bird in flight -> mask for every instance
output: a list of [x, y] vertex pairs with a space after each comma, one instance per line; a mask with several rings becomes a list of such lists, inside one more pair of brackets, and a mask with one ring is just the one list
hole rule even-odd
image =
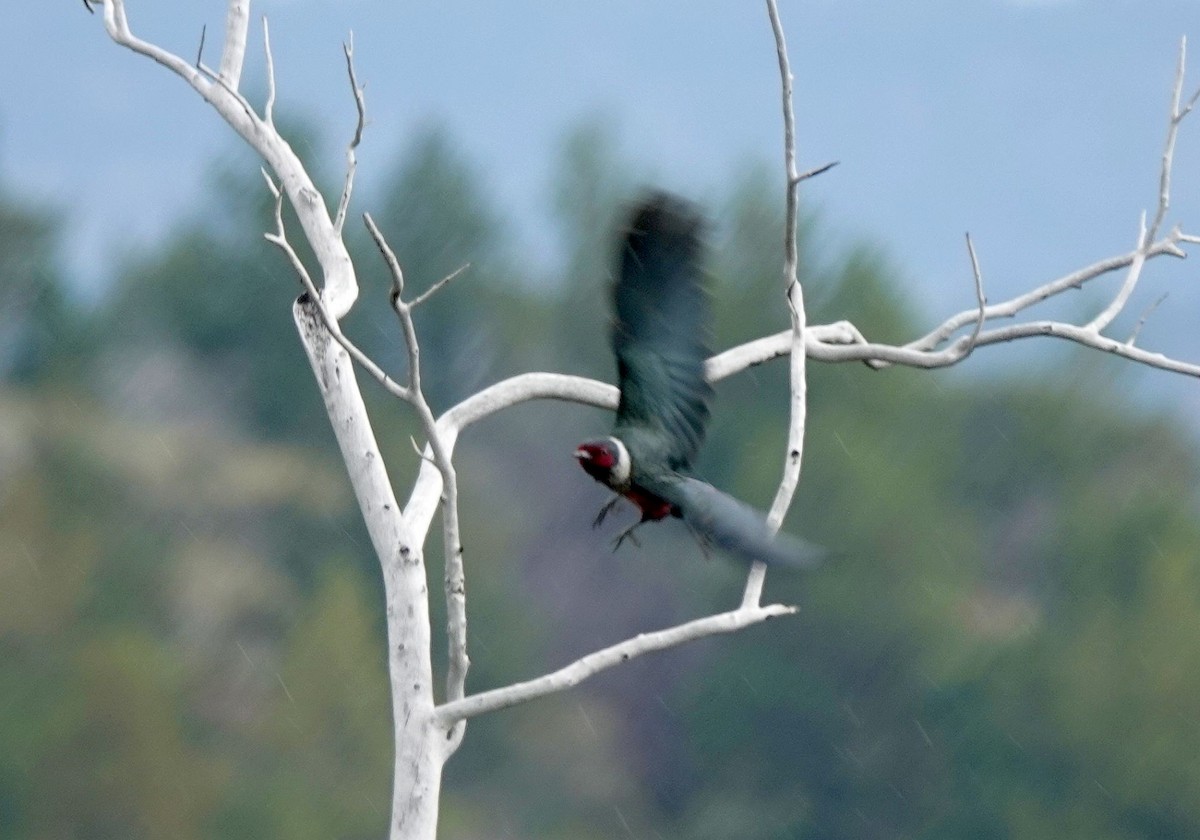
[[618, 494], [602, 508], [593, 524], [598, 526], [622, 498], [634, 503], [642, 517], [617, 537], [617, 547], [641, 524], [672, 516], [682, 519], [704, 547], [713, 546], [744, 560], [795, 566], [816, 566], [826, 551], [791, 536], [772, 534], [762, 513], [690, 475], [691, 465], [705, 435], [712, 389], [704, 375], [710, 312], [702, 265], [704, 220], [691, 203], [664, 192], [652, 192], [636, 204], [620, 241], [613, 298], [615, 317], [611, 338], [617, 364], [620, 399], [611, 436], [582, 442], [573, 453], [586, 473]]

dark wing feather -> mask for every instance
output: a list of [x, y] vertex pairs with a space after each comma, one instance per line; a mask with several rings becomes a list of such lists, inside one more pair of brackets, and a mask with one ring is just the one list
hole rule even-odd
[[703, 218], [689, 203], [664, 193], [653, 193], [637, 205], [622, 241], [614, 297], [616, 319], [612, 336], [621, 395], [617, 413], [615, 434], [629, 445], [634, 462], [659, 463], [674, 469], [687, 469], [702, 441], [709, 414], [708, 403], [712, 391], [704, 377], [710, 310], [701, 267]]
[[729, 553], [748, 561], [761, 561], [769, 564], [805, 568], [815, 567], [830, 555], [826, 549], [786, 534], [773, 535], [767, 527], [765, 516], [757, 510], [723, 493], [705, 482], [677, 474], [669, 474], [658, 477], [638, 476], [635, 480], [646, 489], [673, 505], [685, 523], [704, 540]]

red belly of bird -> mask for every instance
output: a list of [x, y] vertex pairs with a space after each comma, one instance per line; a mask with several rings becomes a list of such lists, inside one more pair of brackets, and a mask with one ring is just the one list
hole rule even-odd
[[641, 509], [643, 520], [650, 520], [655, 521], [660, 520], [671, 514], [671, 504], [658, 497], [633, 485], [624, 495]]

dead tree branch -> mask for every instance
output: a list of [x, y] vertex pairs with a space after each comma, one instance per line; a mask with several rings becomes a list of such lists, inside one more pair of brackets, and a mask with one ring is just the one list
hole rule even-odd
[[680, 645], [686, 642], [718, 634], [734, 632], [776, 616], [795, 613], [796, 607], [777, 605], [744, 607], [728, 612], [709, 616], [667, 629], [643, 634], [584, 656], [561, 669], [535, 679], [476, 694], [438, 706], [437, 713], [444, 725], [508, 707], [572, 687], [602, 671], [648, 653]]
[[[791, 320], [789, 381], [790, 411], [786, 452], [780, 482], [767, 516], [768, 527], [773, 531], [778, 531], [789, 508], [798, 485], [802, 463], [807, 411], [807, 379], [805, 346], [806, 314], [803, 292], [798, 276], [799, 247], [798, 236], [798, 190], [802, 177], [797, 169], [793, 91], [793, 80], [784, 32], [775, 0], [765, 0], [774, 41], [780, 79], [785, 177], [785, 205], [783, 283]], [[766, 565], [756, 561], [749, 572], [741, 603], [744, 609], [760, 604], [766, 571]], [[827, 170], [831, 164], [811, 172], [815, 174]]]
[[[358, 298], [357, 276], [343, 237], [366, 120], [364, 94], [355, 74], [352, 40], [343, 49], [358, 118], [346, 152], [346, 174], [333, 217], [304, 166], [275, 127], [276, 81], [268, 25], [262, 20], [267, 90], [261, 115], [239, 89], [247, 42], [249, 0], [228, 0], [224, 45], [218, 70], [190, 62], [132, 34], [124, 0], [103, 0], [104, 24], [112, 41], [169, 69], [201, 96], [263, 158], [265, 179], [275, 201], [274, 228], [265, 237], [283, 253], [305, 289], [292, 311], [384, 577], [396, 752], [391, 836], [433, 840], [443, 763], [461, 742], [467, 718], [565, 689], [633, 657], [710, 635], [731, 632], [795, 610], [782, 604], [760, 606], [764, 567], [751, 569], [740, 608], [627, 639], [535, 679], [467, 696], [464, 685], [469, 667], [465, 581], [454, 448], [461, 432], [482, 418], [531, 399], [559, 399], [614, 409], [618, 401], [615, 387], [582, 377], [531, 372], [493, 384], [435, 418], [422, 389], [420, 347], [412, 311], [460, 275], [462, 268], [415, 296], [406, 297], [402, 265], [369, 214], [363, 219], [392, 276], [391, 301], [407, 350], [407, 382], [397, 382], [344, 335], [339, 323]], [[1181, 46], [1153, 216], [1142, 214], [1134, 249], [1053, 280], [1001, 303], [988, 305], [974, 242], [967, 238], [977, 305], [945, 320], [926, 335], [904, 345], [873, 344], [850, 322], [808, 326], [799, 274], [798, 185], [833, 166], [797, 171], [791, 68], [776, 0], [766, 0], [779, 66], [784, 132], [785, 191], [784, 284], [791, 322], [788, 330], [744, 343], [707, 360], [706, 375], [714, 381], [778, 357], [790, 354], [790, 423], [782, 475], [768, 519], [774, 529], [781, 523], [795, 493], [802, 463], [807, 400], [806, 359], [933, 368], [957, 364], [979, 347], [1041, 335], [1065, 339], [1162, 369], [1200, 377], [1200, 364], [1172, 359], [1134, 346], [1147, 312], [1126, 342], [1101, 334], [1124, 309], [1147, 267], [1162, 256], [1182, 257], [1200, 238], [1175, 227], [1162, 234], [1169, 212], [1175, 149], [1181, 124], [1200, 98], [1200, 90], [1184, 101], [1185, 45]], [[398, 505], [355, 377], [355, 364], [415, 411], [426, 438], [418, 473], [404, 509]], [[434, 702], [427, 578], [422, 551], [437, 510], [442, 510], [448, 662], [444, 703]], [[1119, 290], [1095, 318], [1083, 326], [1042, 319], [994, 327], [996, 320], [1014, 317], [1058, 294], [1120, 269], [1126, 274]], [[319, 286], [288, 238], [283, 215], [285, 197], [294, 209], [322, 274]]]

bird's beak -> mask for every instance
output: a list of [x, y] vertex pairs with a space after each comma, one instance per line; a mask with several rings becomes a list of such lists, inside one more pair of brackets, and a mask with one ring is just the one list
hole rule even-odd
[[578, 449], [573, 452], [573, 457], [580, 460], [590, 460], [592, 456], [590, 453], [582, 449]]

